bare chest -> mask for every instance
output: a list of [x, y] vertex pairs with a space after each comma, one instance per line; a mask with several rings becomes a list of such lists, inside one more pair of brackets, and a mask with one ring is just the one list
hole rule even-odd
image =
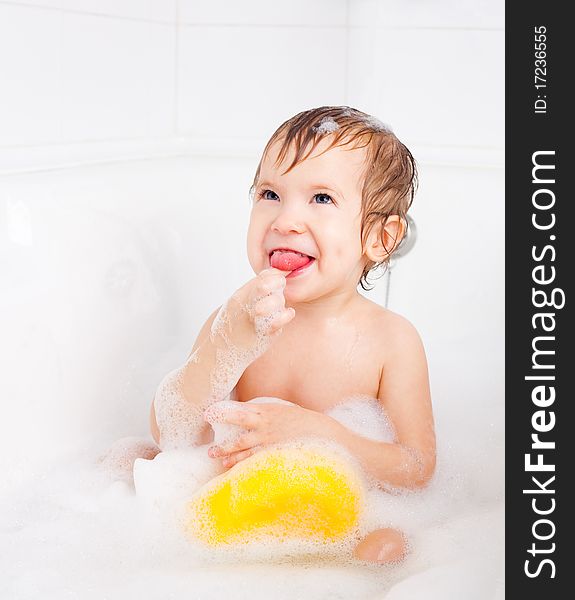
[[332, 331], [284, 331], [273, 343], [266, 353], [248, 367], [236, 385], [235, 398], [240, 401], [246, 401], [259, 396], [272, 396], [291, 401], [305, 408], [323, 412], [353, 395], [362, 394], [377, 398], [381, 366], [376, 340], [366, 330], [356, 327], [347, 327]]

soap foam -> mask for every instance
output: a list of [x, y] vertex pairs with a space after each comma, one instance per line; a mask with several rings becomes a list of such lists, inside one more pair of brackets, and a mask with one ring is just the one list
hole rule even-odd
[[393, 426], [380, 402], [375, 398], [365, 395], [355, 395], [348, 398], [327, 411], [328, 415], [334, 418], [351, 430], [365, 437], [376, 441], [391, 442], [395, 441], [395, 434]]
[[330, 116], [324, 116], [320, 121], [318, 126], [312, 127], [312, 130], [317, 133], [324, 135], [331, 133], [338, 130], [339, 126], [337, 122]]
[[279, 398], [271, 397], [257, 397], [246, 402], [242, 402], [230, 400], [225, 400], [212, 404], [206, 411], [204, 415], [214, 431], [214, 443], [219, 445], [233, 441], [238, 438], [241, 434], [247, 432], [241, 426], [223, 422], [224, 417], [229, 411], [242, 410], [246, 405], [272, 403], [290, 406], [297, 406], [293, 403]]
[[197, 444], [203, 424], [203, 409], [194, 404], [186, 401], [183, 390], [184, 374], [185, 366], [171, 372], [163, 379], [158, 388], [154, 400], [154, 406], [156, 421], [161, 434], [161, 442], [162, 450], [190, 447]]
[[[184, 392], [184, 376], [187, 365], [198, 362], [198, 351], [193, 352], [182, 367], [174, 370], [164, 377], [157, 390], [154, 400], [154, 407], [157, 424], [161, 434], [161, 444], [162, 450], [185, 448], [198, 444], [204, 423], [203, 414], [205, 407], [228, 397], [247, 366], [264, 353], [271, 343], [270, 327], [273, 320], [280, 311], [266, 316], [255, 315], [254, 306], [258, 299], [254, 300], [253, 305], [242, 303], [235, 294], [218, 310], [210, 329], [210, 340], [216, 348], [215, 365], [211, 375], [211, 396], [205, 400], [205, 405], [199, 406], [186, 400]], [[238, 322], [242, 312], [247, 313], [253, 321], [255, 333], [251, 344], [241, 348], [232, 341], [234, 323]], [[269, 293], [282, 294], [280, 289]]]
[[98, 458], [98, 462], [103, 472], [107, 473], [112, 481], [124, 481], [130, 484], [133, 482], [133, 473], [134, 463], [136, 459], [141, 458], [150, 461], [160, 452], [159, 446], [145, 438], [133, 437], [125, 437], [117, 441]]
[[[392, 495], [372, 488], [367, 490], [365, 516], [361, 536], [379, 527], [393, 526], [406, 533], [412, 548], [406, 560], [398, 566], [369, 566], [352, 558], [347, 548], [343, 554], [318, 556], [313, 547], [291, 546], [289, 542], [247, 545], [217, 553], [187, 539], [177, 521], [179, 510], [199, 487], [224, 471], [219, 460], [208, 458], [206, 445], [185, 450], [170, 450], [159, 454], [152, 460], [136, 459], [134, 466], [136, 494], [125, 481], [112, 481], [95, 463], [97, 457], [77, 452], [57, 465], [36, 473], [30, 484], [0, 498], [0, 543], [10, 551], [4, 553], [0, 596], [26, 600], [79, 597], [85, 600], [139, 598], [146, 600], [192, 596], [208, 600], [229, 596], [239, 600], [289, 600], [296, 597], [361, 599], [384, 596], [394, 600], [453, 597], [478, 599], [493, 598], [498, 588], [500, 595], [503, 536], [503, 505], [500, 498], [486, 496], [478, 502], [470, 475], [463, 476], [453, 467], [459, 464], [456, 449], [440, 447], [437, 473], [427, 490]], [[367, 413], [378, 406], [373, 398], [361, 418], [342, 404], [336, 409], [356, 423], [368, 421]], [[476, 461], [481, 465], [482, 450], [475, 450]]]
[[[254, 307], [260, 298], [255, 298], [252, 304], [243, 303], [235, 293], [219, 310], [212, 324], [209, 337], [216, 347], [216, 367], [212, 374], [212, 394], [211, 403], [225, 399], [230, 393], [246, 368], [269, 348], [271, 342], [270, 327], [273, 320], [281, 311], [266, 316], [256, 315]], [[231, 339], [233, 331], [233, 324], [240, 320], [240, 312], [247, 313], [254, 324], [255, 335], [250, 344], [244, 347], [237, 346]], [[284, 294], [281, 289], [265, 295], [278, 294]]]
[[369, 115], [363, 119], [366, 125], [374, 131], [379, 132], [392, 133], [392, 129], [389, 125], [385, 124], [380, 120], [373, 116]]
[[[341, 127], [331, 116], [325, 116], [320, 120], [318, 125], [312, 127], [312, 131], [321, 135], [327, 135], [336, 131]], [[392, 133], [392, 128], [377, 118], [371, 115], [358, 116], [358, 118], [370, 129], [376, 132]], [[342, 113], [342, 116], [347, 117], [351, 116], [352, 112], [348, 109]]]
[[[191, 541], [195, 554], [210, 562], [244, 560], [256, 561], [269, 559], [278, 560], [284, 558], [296, 559], [313, 555], [319, 558], [328, 556], [341, 560], [349, 560], [354, 546], [366, 535], [376, 529], [387, 527], [413, 532], [413, 512], [422, 508], [420, 499], [423, 493], [404, 490], [392, 490], [392, 495], [378, 488], [365, 473], [357, 459], [345, 448], [330, 440], [318, 438], [302, 438], [276, 446], [288, 452], [292, 450], [304, 452], [311, 448], [322, 454], [337, 457], [350, 466], [361, 482], [361, 488], [366, 491], [362, 497], [362, 510], [357, 528], [344, 538], [335, 541], [292, 539], [270, 535], [260, 536], [256, 543], [239, 543], [208, 547], [200, 541]], [[384, 441], [392, 441], [394, 437], [393, 429], [379, 401], [368, 396], [357, 395], [331, 409], [328, 414], [354, 431], [369, 438]], [[199, 490], [206, 477], [195, 478], [193, 482], [185, 463], [180, 463], [181, 473], [177, 476], [177, 469], [171, 471], [170, 478], [176, 483], [171, 486], [169, 503], [165, 499], [170, 486], [165, 483], [156, 486], [161, 492], [162, 500], [148, 501], [148, 505], [162, 507], [163, 514], [172, 514], [171, 531], [184, 533], [189, 516], [185, 509], [188, 499]], [[269, 397], [260, 397], [244, 403], [227, 400], [213, 404], [207, 411], [207, 417], [215, 432], [215, 443], [223, 443], [244, 433], [241, 427], [219, 422], [228, 410], [241, 410], [246, 404], [271, 403], [294, 404], [281, 399]], [[193, 469], [201, 473], [197, 461], [205, 460], [215, 470], [214, 464], [221, 465], [220, 461], [207, 457], [207, 445], [195, 449], [196, 457]], [[163, 466], [157, 460], [137, 462], [135, 472], [145, 465], [147, 469]], [[154, 489], [147, 485], [147, 492], [138, 483], [140, 476], [137, 472], [136, 481], [138, 495], [144, 497]], [[177, 464], [179, 460], [177, 454], [172, 458], [164, 452], [162, 462], [173, 461]], [[168, 504], [172, 511], [165, 511]], [[241, 469], [240, 463], [235, 469]]]

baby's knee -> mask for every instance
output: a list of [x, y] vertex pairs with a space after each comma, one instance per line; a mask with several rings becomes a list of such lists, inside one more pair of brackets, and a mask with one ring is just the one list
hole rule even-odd
[[401, 531], [391, 528], [386, 528], [373, 531], [366, 536], [354, 549], [354, 556], [360, 560], [381, 564], [396, 563], [402, 561], [405, 557], [407, 553], [407, 540], [405, 536]]

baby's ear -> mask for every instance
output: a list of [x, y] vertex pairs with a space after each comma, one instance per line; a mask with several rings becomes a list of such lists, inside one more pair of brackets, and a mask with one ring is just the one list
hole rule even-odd
[[373, 227], [367, 239], [365, 254], [371, 261], [379, 263], [385, 261], [397, 247], [405, 235], [407, 225], [405, 220], [398, 215], [390, 215], [385, 222]]

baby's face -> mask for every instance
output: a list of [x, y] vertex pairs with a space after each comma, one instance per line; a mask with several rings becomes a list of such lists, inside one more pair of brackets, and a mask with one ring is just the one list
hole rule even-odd
[[353, 149], [349, 146], [337, 147], [320, 154], [329, 144], [327, 138], [318, 145], [313, 154], [286, 174], [282, 174], [291, 162], [294, 154], [292, 148], [283, 163], [273, 167], [281, 143], [276, 142], [264, 158], [254, 195], [247, 241], [248, 258], [256, 274], [271, 266], [270, 257], [274, 248], [290, 249], [314, 257], [311, 263], [288, 276], [285, 297], [289, 303], [309, 301], [347, 291], [355, 291], [366, 260], [363, 254], [360, 236], [361, 214], [361, 190], [365, 165], [365, 148]]

